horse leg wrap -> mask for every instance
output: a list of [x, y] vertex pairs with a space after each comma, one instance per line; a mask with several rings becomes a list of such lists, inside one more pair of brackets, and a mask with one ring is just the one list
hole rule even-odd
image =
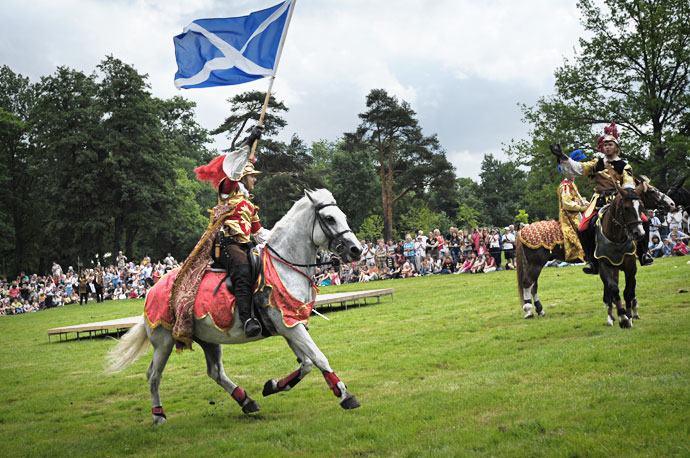
[[539, 316], [543, 316], [543, 306], [539, 300], [536, 300], [534, 304], [535, 306], [536, 311]]
[[340, 390], [337, 385], [340, 381], [338, 377], [332, 372], [323, 371], [323, 375], [329, 387], [333, 392], [336, 397], [340, 397], [342, 394]]
[[167, 417], [162, 406], [160, 406], [152, 408], [152, 414], [158, 416], [160, 416], [166, 419], [167, 419]]
[[300, 382], [300, 370], [297, 370], [292, 373], [286, 377], [278, 381], [277, 385], [280, 390], [283, 390], [287, 385], [291, 388], [295, 386], [296, 384]]
[[232, 395], [233, 399], [241, 406], [246, 399], [247, 395], [244, 389], [238, 386], [234, 391], [233, 389]]

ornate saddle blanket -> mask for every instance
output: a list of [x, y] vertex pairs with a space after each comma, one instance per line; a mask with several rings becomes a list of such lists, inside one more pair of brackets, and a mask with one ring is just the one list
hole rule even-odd
[[563, 245], [564, 239], [559, 221], [541, 221], [530, 224], [519, 231], [519, 236], [522, 243], [532, 249], [536, 249], [542, 247], [551, 251], [557, 245]]
[[626, 255], [636, 255], [636, 243], [632, 238], [628, 238], [625, 242], [619, 243], [609, 240], [604, 234], [601, 225], [601, 218], [608, 209], [608, 205], [600, 210], [600, 217], [595, 224], [595, 247], [594, 258], [599, 259], [606, 258], [611, 265], [616, 266], [621, 265]]
[[[274, 266], [274, 258], [269, 255], [264, 255], [262, 261], [262, 270], [256, 282], [254, 292], [255, 297], [265, 297], [262, 307], [272, 307], [281, 311], [283, 322], [287, 327], [293, 327], [301, 323], [307, 326], [315, 301], [315, 294], [311, 302], [305, 303], [297, 299], [289, 293]], [[195, 319], [202, 319], [209, 315], [217, 330], [225, 332], [232, 328], [234, 320], [235, 299], [223, 282], [226, 274], [222, 272], [212, 271], [208, 267], [203, 276], [193, 307], [193, 311]], [[161, 325], [168, 329], [172, 329], [175, 319], [171, 311], [170, 302], [170, 292], [180, 269], [176, 269], [171, 271], [159, 280], [147, 295], [144, 315], [148, 325], [152, 329]]]

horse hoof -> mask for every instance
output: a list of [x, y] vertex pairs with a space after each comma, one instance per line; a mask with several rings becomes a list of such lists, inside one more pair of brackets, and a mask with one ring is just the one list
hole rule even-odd
[[279, 392], [276, 379], [271, 379], [266, 382], [263, 388], [262, 395], [265, 397], [275, 393]]
[[526, 319], [530, 319], [534, 318], [534, 314], [531, 312], [527, 313], [524, 317]]
[[351, 395], [343, 400], [340, 404], [343, 409], [348, 410], [354, 409], [360, 407], [361, 405], [356, 399], [354, 395]]
[[247, 414], [256, 412], [260, 411], [260, 407], [259, 406], [254, 400], [250, 399], [242, 407], [242, 411]]
[[632, 318], [638, 320], [642, 319], [641, 318], [638, 314], [634, 314]]
[[544, 311], [540, 311], [538, 314], [539, 317], [543, 317], [545, 316], [545, 312]]
[[619, 324], [622, 329], [627, 329], [632, 328], [632, 320], [627, 318], [626, 319], [620, 320]]
[[153, 424], [155, 425], [159, 425], [166, 424], [167, 422], [166, 418], [161, 416], [155, 415], [153, 415]]
[[610, 321], [607, 321], [605, 325], [608, 327], [612, 327], [613, 326], [613, 322], [609, 320]]

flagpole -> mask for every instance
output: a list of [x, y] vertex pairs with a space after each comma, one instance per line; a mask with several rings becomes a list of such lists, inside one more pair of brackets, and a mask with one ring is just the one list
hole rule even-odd
[[[285, 40], [290, 23], [293, 11], [297, 0], [292, 0], [288, 13], [285, 26], [282, 33], [281, 39], [277, 53], [272, 75], [271, 76], [267, 92], [258, 123], [259, 126], [263, 125], [263, 120], [264, 120], [271, 94], [272, 88], [284, 45]], [[256, 148], [258, 144], [258, 138], [253, 143], [249, 159], [253, 161]]]

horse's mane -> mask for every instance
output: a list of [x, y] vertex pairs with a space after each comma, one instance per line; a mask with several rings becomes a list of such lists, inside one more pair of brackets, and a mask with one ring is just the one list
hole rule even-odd
[[[296, 223], [299, 215], [301, 215], [305, 210], [313, 205], [312, 200], [317, 204], [322, 204], [335, 203], [335, 200], [330, 191], [326, 189], [320, 189], [312, 191], [305, 191], [305, 195], [294, 203], [290, 210], [276, 223], [271, 232], [271, 234], [268, 240], [269, 241], [277, 234], [283, 232]], [[311, 199], [307, 196], [308, 193]]]

